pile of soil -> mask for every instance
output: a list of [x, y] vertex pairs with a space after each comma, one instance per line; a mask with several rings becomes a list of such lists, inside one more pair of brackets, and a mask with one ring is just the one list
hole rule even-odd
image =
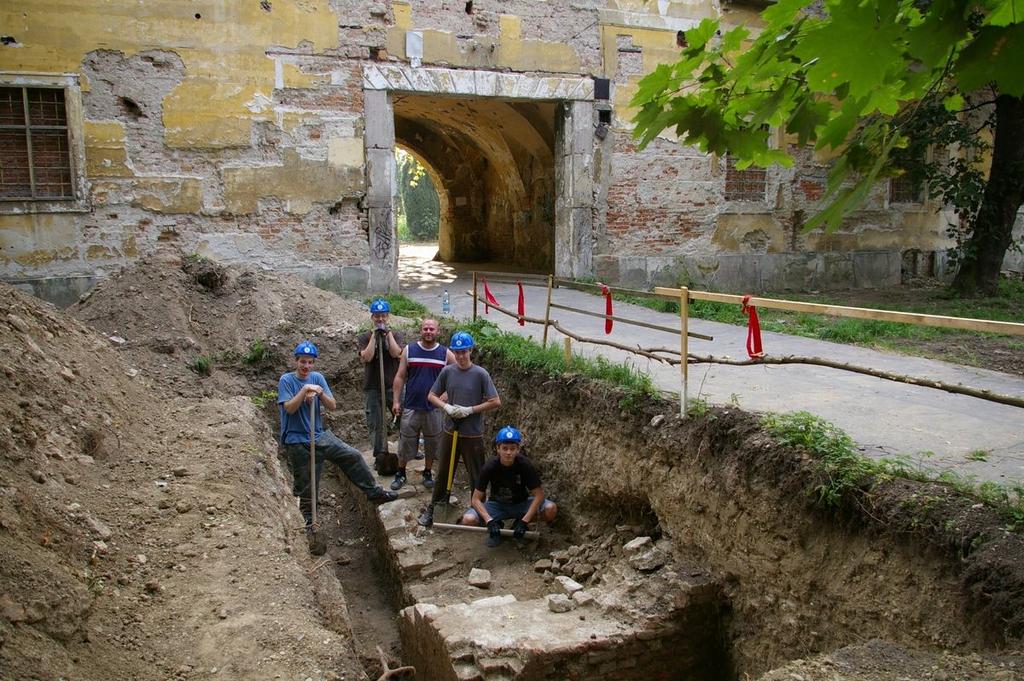
[[273, 353], [309, 335], [325, 346], [347, 335], [366, 314], [355, 304], [286, 277], [230, 271], [211, 289], [172, 258], [130, 269], [102, 285], [72, 312], [94, 323], [102, 333], [29, 296], [0, 284], [0, 409], [4, 444], [0, 468], [0, 677], [15, 679], [113, 679], [274, 678], [351, 679], [366, 678], [354, 652], [345, 601], [331, 571], [311, 571], [299, 514], [277, 456], [274, 433], [248, 396], [254, 392], [244, 379], [218, 370], [205, 379], [187, 367], [193, 356], [245, 348], [256, 338], [274, 350], [264, 360], [284, 366]]
[[[221, 266], [205, 259], [183, 259], [173, 253], [158, 254], [97, 284], [85, 297], [66, 312], [114, 339], [128, 361], [148, 378], [154, 387], [185, 396], [249, 394], [251, 379], [272, 375], [275, 383], [266, 389], [276, 389], [276, 378], [288, 365], [294, 345], [307, 337], [317, 343], [321, 353], [317, 369], [327, 373], [350, 361], [352, 336], [359, 325], [369, 322], [365, 305], [314, 287], [293, 275]], [[208, 359], [209, 374], [195, 370], [199, 359]]]

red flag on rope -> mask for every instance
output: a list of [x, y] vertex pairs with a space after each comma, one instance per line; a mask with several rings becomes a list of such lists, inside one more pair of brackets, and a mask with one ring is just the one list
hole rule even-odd
[[489, 289], [486, 278], [481, 277], [484, 286], [485, 300], [485, 314], [489, 314], [489, 310], [488, 303], [496, 306], [500, 305]]
[[765, 354], [762, 348], [762, 343], [761, 334], [758, 316], [755, 307], [748, 304], [751, 295], [745, 295], [742, 300], [742, 310], [748, 317], [748, 334], [746, 344], [747, 353], [751, 359], [763, 357]]
[[521, 282], [517, 282], [518, 286], [518, 307], [517, 311], [519, 316], [518, 323], [521, 326], [525, 326], [525, 321], [523, 317], [525, 313], [525, 302], [523, 286]]
[[601, 283], [602, 292], [606, 300], [606, 306], [605, 333], [610, 334], [613, 327], [613, 321], [611, 317], [613, 313], [612, 295], [609, 287]]

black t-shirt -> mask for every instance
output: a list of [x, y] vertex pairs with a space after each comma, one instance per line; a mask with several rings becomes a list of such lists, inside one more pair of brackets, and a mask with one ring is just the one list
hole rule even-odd
[[512, 465], [507, 467], [502, 465], [499, 457], [495, 456], [485, 463], [480, 472], [478, 479], [477, 489], [485, 494], [489, 483], [491, 487], [490, 500], [506, 503], [520, 503], [528, 498], [530, 490], [541, 487], [541, 479], [536, 469], [530, 460], [522, 454], [517, 454]]
[[[380, 343], [376, 343], [373, 359], [368, 363], [364, 363], [364, 390], [380, 390], [380, 371], [378, 353], [380, 349]], [[400, 358], [392, 357], [385, 346], [384, 351], [384, 369], [386, 390], [390, 390], [399, 366]], [[362, 351], [370, 340], [370, 332], [364, 332], [357, 337], [357, 350]], [[393, 331], [394, 336], [400, 347], [404, 347], [404, 342], [401, 334]]]

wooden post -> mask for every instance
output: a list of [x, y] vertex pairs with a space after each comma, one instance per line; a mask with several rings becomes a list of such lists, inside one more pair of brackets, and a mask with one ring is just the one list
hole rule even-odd
[[473, 310], [472, 319], [474, 322], [477, 320], [478, 308], [478, 292], [477, 273], [474, 269], [473, 274]]
[[572, 359], [571, 338], [567, 336], [564, 339], [564, 353], [566, 365], [566, 368], [569, 369], [572, 363]]
[[550, 274], [548, 278], [547, 299], [545, 313], [545, 317], [542, 346], [546, 348], [546, 343], [547, 343], [550, 320], [550, 314], [553, 283], [554, 276]]
[[688, 393], [688, 306], [689, 292], [687, 286], [680, 289], [679, 303], [680, 309], [680, 347], [681, 361], [680, 365], [681, 379], [681, 394], [680, 415], [681, 419], [685, 419], [687, 415]]

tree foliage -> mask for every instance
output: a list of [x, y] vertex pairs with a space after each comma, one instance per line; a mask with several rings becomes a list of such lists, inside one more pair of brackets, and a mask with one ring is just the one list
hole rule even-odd
[[[634, 130], [643, 147], [665, 130], [674, 128], [680, 139], [707, 152], [731, 155], [739, 167], [793, 164], [787, 149], [771, 148], [769, 126], [836, 157], [829, 174], [821, 209], [805, 226], [837, 229], [845, 215], [864, 203], [877, 180], [910, 169], [915, 144], [924, 139], [941, 143], [925, 121], [943, 116], [950, 142], [964, 142], [963, 129], [954, 131], [961, 112], [992, 108], [1001, 96], [1017, 103], [1024, 94], [1024, 0], [782, 0], [763, 11], [764, 28], [756, 37], [743, 25], [723, 33], [717, 20], [706, 19], [685, 34], [687, 45], [677, 63], [660, 65], [641, 81], [632, 105], [639, 107]], [[976, 227], [989, 196], [967, 197], [954, 179], [938, 190], [948, 201], [960, 190], [962, 206], [953, 205]], [[966, 136], [978, 140], [977, 129]], [[938, 187], [938, 176], [927, 178]]]
[[404, 235], [400, 230], [400, 238], [408, 238], [415, 241], [434, 240], [438, 237], [440, 203], [436, 190], [427, 173], [425, 168], [415, 157], [401, 150], [396, 151], [397, 182], [399, 195], [398, 205], [400, 225], [404, 220], [406, 227]]

